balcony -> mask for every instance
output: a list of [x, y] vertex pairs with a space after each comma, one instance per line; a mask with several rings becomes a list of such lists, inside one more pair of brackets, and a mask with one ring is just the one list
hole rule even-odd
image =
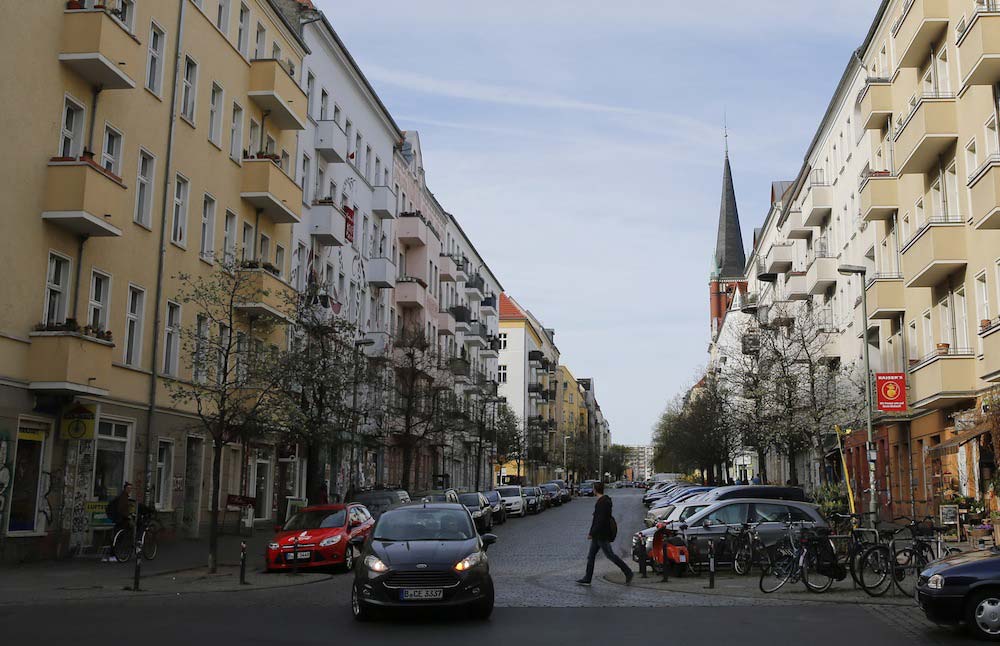
[[448, 360], [448, 368], [455, 377], [460, 378], [468, 379], [471, 373], [469, 361], [463, 358], [455, 357]]
[[1000, 156], [993, 155], [973, 173], [968, 185], [970, 191], [972, 211], [972, 219], [977, 230], [995, 230], [1000, 229]]
[[942, 347], [929, 355], [912, 363], [909, 369], [909, 393], [912, 408], [920, 408], [931, 409], [948, 407], [975, 398], [976, 390], [976, 360], [971, 349]]
[[365, 263], [365, 274], [368, 284], [374, 287], [381, 288], [391, 288], [395, 286], [396, 267], [392, 260], [388, 258], [381, 257], [368, 259]]
[[493, 294], [482, 299], [480, 303], [480, 312], [482, 316], [497, 316], [498, 311], [497, 308], [497, 297]]
[[442, 281], [447, 282], [454, 282], [456, 279], [457, 268], [455, 260], [449, 255], [443, 253], [439, 255], [438, 267], [439, 265], [439, 275]]
[[427, 225], [421, 217], [408, 215], [400, 218], [396, 224], [396, 235], [400, 243], [413, 247], [418, 246], [426, 246], [428, 238], [428, 229]]
[[494, 336], [488, 336], [486, 340], [486, 346], [480, 351], [479, 355], [481, 359], [496, 359], [499, 357], [499, 353], [501, 346], [499, 337]]
[[269, 159], [244, 159], [242, 163], [242, 174], [241, 197], [277, 224], [294, 224], [300, 221], [302, 198], [302, 190], [295, 181], [286, 174], [282, 169]]
[[880, 130], [885, 126], [893, 111], [892, 106], [892, 96], [891, 79], [885, 78], [868, 78], [858, 98], [858, 104], [861, 116], [861, 124], [867, 130]]
[[347, 151], [348, 147], [346, 134], [337, 122], [332, 120], [321, 120], [316, 123], [314, 134], [314, 145], [319, 155], [329, 163], [345, 163], [347, 159]]
[[876, 274], [867, 282], [865, 295], [869, 319], [878, 320], [887, 320], [894, 319], [905, 312], [904, 290], [902, 274]]
[[895, 159], [899, 161], [899, 174], [923, 173], [938, 163], [939, 156], [956, 143], [958, 136], [955, 101], [955, 96], [947, 93], [926, 94], [918, 99], [916, 105], [900, 125], [895, 138]]
[[307, 108], [307, 96], [288, 72], [281, 61], [273, 59], [256, 59], [251, 61], [250, 80], [248, 95], [261, 109], [268, 112], [267, 123], [282, 130], [304, 130], [306, 126]]
[[444, 336], [454, 336], [456, 333], [456, 320], [453, 314], [450, 310], [440, 310], [437, 318], [438, 330], [438, 334]]
[[365, 333], [365, 338], [372, 341], [373, 345], [367, 347], [365, 351], [366, 355], [370, 357], [383, 357], [387, 354], [391, 344], [391, 334], [386, 330], [373, 330]]
[[784, 290], [786, 299], [791, 300], [808, 300], [810, 297], [810, 293], [806, 286], [807, 272], [799, 271], [790, 271], [785, 276]]
[[957, 39], [960, 78], [962, 79], [962, 87], [973, 85], [993, 86], [1000, 81], [1000, 5], [994, 0], [987, 0], [986, 2], [978, 3], [968, 25]]
[[466, 294], [471, 300], [480, 301], [484, 299], [485, 282], [481, 275], [476, 274], [468, 277], [465, 283], [465, 290]]
[[815, 295], [822, 294], [830, 287], [836, 284], [838, 275], [836, 258], [829, 252], [825, 243], [821, 244], [817, 243], [811, 253], [806, 275], [806, 287], [810, 294]]
[[903, 5], [903, 12], [892, 28], [893, 35], [900, 68], [919, 68], [928, 59], [931, 46], [944, 35], [948, 25], [948, 0], [906, 0]]
[[786, 236], [788, 240], [798, 240], [796, 239], [809, 240], [815, 233], [815, 229], [804, 224], [803, 219], [803, 212], [799, 209], [790, 210], [786, 223], [787, 227]]
[[280, 322], [291, 322], [296, 305], [297, 294], [295, 289], [270, 271], [258, 268], [243, 268], [238, 270], [237, 301], [233, 307], [254, 319], [264, 317]]
[[310, 227], [310, 233], [321, 245], [329, 247], [342, 246], [347, 245], [346, 234], [346, 220], [344, 215], [332, 200], [316, 200], [309, 211]]
[[415, 308], [424, 309], [427, 296], [427, 286], [426, 282], [419, 278], [408, 276], [402, 276], [395, 281], [395, 301], [397, 306], [407, 308]]
[[392, 219], [396, 217], [396, 195], [390, 187], [386, 186], [375, 186], [373, 190], [372, 213], [377, 217], [384, 219]]
[[801, 206], [803, 224], [807, 226], [820, 226], [826, 217], [830, 214], [832, 207], [832, 187], [824, 183], [813, 183], [810, 186]]
[[95, 163], [84, 161], [50, 162], [46, 172], [46, 187], [43, 199], [42, 219], [79, 236], [93, 236], [116, 237], [122, 234], [121, 227], [130, 220], [131, 206], [126, 187], [116, 178]]
[[989, 325], [979, 328], [979, 337], [981, 345], [982, 355], [979, 371], [980, 376], [983, 380], [993, 382], [1000, 382], [1000, 317], [990, 320]]
[[470, 324], [469, 328], [464, 334], [463, 341], [466, 346], [478, 348], [482, 348], [486, 347], [488, 331], [486, 325], [477, 321]]
[[461, 257], [456, 257], [455, 260], [456, 266], [454, 278], [456, 282], [462, 282], [466, 281], [468, 277], [469, 265], [468, 259], [463, 256]]
[[107, 395], [111, 387], [111, 379], [114, 343], [75, 332], [63, 331], [46, 331], [30, 333], [31, 344], [28, 353], [28, 370], [29, 389], [35, 391], [71, 395]]
[[529, 365], [536, 368], [540, 366], [544, 359], [544, 353], [539, 350], [531, 350], [528, 354]]
[[860, 207], [862, 218], [867, 222], [889, 219], [898, 209], [898, 178], [886, 170], [874, 171], [866, 169], [861, 176], [859, 188], [860, 198]]
[[137, 39], [119, 21], [103, 10], [66, 10], [64, 14], [58, 59], [90, 85], [104, 90], [129, 89], [136, 87], [134, 79], [142, 77], [145, 50]]
[[902, 248], [901, 259], [902, 274], [905, 278], [907, 288], [918, 287], [932, 287], [939, 284], [952, 273], [964, 268], [967, 264], [965, 225], [959, 216], [933, 217], [919, 229]]
[[790, 243], [776, 243], [771, 246], [766, 255], [765, 262], [765, 273], [772, 274], [783, 273], [791, 268], [794, 258], [794, 246]]

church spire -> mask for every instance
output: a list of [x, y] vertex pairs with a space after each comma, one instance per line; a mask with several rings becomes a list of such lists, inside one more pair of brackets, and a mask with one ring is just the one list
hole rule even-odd
[[715, 274], [720, 277], [733, 278], [743, 277], [746, 260], [741, 231], [729, 157], [728, 142], [728, 128], [724, 120], [724, 130], [725, 148], [722, 192], [715, 258]]

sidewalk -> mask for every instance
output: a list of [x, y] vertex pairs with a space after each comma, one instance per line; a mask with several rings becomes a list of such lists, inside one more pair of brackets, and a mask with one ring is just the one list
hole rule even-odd
[[[714, 589], [708, 589], [709, 579], [705, 572], [699, 576], [671, 577], [667, 583], [663, 583], [659, 574], [648, 573], [648, 579], [641, 579], [637, 571], [632, 583], [632, 587], [672, 593], [683, 593], [732, 597], [821, 603], [880, 605], [916, 607], [915, 600], [904, 596], [894, 587], [882, 597], [872, 597], [860, 589], [856, 589], [850, 576], [839, 582], [835, 581], [829, 590], [823, 593], [809, 592], [801, 582], [796, 584], [787, 583], [777, 592], [765, 594], [759, 590], [759, 572], [742, 577], [726, 571], [716, 573]], [[624, 574], [616, 571], [605, 575], [605, 580], [612, 583], [624, 585]]]
[[[326, 580], [332, 576], [328, 573], [278, 574], [264, 574], [264, 551], [271, 537], [270, 532], [258, 532], [252, 537], [223, 536], [219, 538], [219, 567], [216, 575], [207, 575], [208, 540], [180, 540], [161, 544], [155, 561], [142, 561], [140, 589], [143, 595], [247, 590], [290, 586]], [[105, 563], [95, 556], [85, 556], [65, 560], [0, 566], [0, 606], [4, 605], [128, 596], [137, 594], [131, 591], [135, 563]], [[247, 585], [241, 586], [238, 579], [241, 540], [247, 541]]]

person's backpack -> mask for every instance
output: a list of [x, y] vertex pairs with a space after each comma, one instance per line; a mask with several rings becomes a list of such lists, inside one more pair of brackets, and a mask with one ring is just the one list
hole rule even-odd
[[815, 563], [814, 567], [819, 574], [833, 578], [838, 581], [842, 581], [846, 578], [847, 572], [845, 566], [838, 562], [837, 556], [833, 545], [831, 541], [828, 537], [828, 532], [817, 531], [817, 535], [810, 539], [811, 546], [815, 551]]

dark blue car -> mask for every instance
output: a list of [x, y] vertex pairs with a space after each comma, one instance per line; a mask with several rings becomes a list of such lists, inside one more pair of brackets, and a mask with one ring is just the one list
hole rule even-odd
[[917, 586], [917, 600], [928, 619], [937, 623], [948, 624], [964, 623], [979, 638], [1000, 642], [1000, 551], [993, 549], [956, 554], [932, 563], [920, 575]]

